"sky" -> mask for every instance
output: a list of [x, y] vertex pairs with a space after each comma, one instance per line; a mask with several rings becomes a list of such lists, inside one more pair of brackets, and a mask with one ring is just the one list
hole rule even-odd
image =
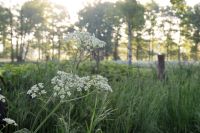
[[[67, 9], [70, 15], [70, 18], [72, 23], [78, 20], [78, 16], [77, 15], [78, 11], [84, 7], [87, 3], [91, 3], [95, 1], [98, 1], [96, 0], [49, 0], [53, 2], [53, 3], [60, 4], [66, 6]], [[5, 3], [10, 3], [10, 1], [13, 5], [18, 4], [22, 4], [27, 0], [0, 0], [0, 2], [3, 1]], [[170, 0], [153, 0], [161, 6], [165, 6], [170, 5]], [[191, 6], [196, 5], [194, 4], [200, 3], [200, 0], [186, 0], [187, 4]], [[151, 1], [152, 0], [137, 0], [141, 3], [144, 4]], [[115, 2], [119, 0], [101, 0], [104, 1]]]

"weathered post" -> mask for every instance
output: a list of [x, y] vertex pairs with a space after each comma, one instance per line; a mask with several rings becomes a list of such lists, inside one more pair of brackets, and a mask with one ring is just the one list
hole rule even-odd
[[157, 69], [158, 75], [158, 79], [163, 80], [165, 76], [165, 55], [161, 54], [163, 55], [158, 55], [158, 60]]

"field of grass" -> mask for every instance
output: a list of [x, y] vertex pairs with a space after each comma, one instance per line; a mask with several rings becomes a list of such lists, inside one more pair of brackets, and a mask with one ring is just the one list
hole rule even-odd
[[[49, 97], [47, 96], [42, 99], [33, 99], [25, 93], [35, 84], [42, 82], [45, 84], [45, 88], [48, 90], [52, 89], [50, 81], [56, 74], [58, 70], [61, 71], [70, 72], [71, 70], [68, 63], [64, 62], [60, 63], [56, 62], [50, 62], [46, 63], [36, 63], [18, 64], [14, 65], [10, 64], [5, 64], [0, 67], [0, 72], [6, 84], [0, 82], [2, 93], [6, 98], [7, 117], [14, 119], [18, 125], [17, 127], [10, 125], [1, 130], [6, 133], [11, 133], [21, 129], [18, 133], [22, 133], [24, 128], [24, 133], [32, 133], [27, 130], [40, 133], [200, 133], [200, 127], [200, 66], [195, 65], [169, 66], [166, 69], [166, 76], [165, 80], [161, 81], [157, 79], [156, 70], [154, 67], [128, 67], [122, 64], [117, 64], [106, 62], [102, 63], [100, 66], [99, 74], [105, 77], [107, 77], [113, 91], [108, 93], [95, 93], [87, 95], [83, 94], [85, 97], [62, 104], [56, 111], [52, 112], [58, 101], [54, 100], [47, 105], [45, 101]], [[81, 65], [79, 69], [76, 73], [81, 76], [92, 75], [91, 63], [86, 63]], [[39, 130], [35, 131], [47, 116], [49, 116]]]

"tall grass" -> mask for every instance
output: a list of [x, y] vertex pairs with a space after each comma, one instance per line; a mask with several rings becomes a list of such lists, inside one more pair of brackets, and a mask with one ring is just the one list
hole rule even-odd
[[[171, 67], [167, 69], [166, 76], [166, 80], [162, 81], [157, 80], [155, 75], [150, 75], [145, 77], [140, 75], [141, 76], [134, 75], [125, 80], [118, 82], [113, 83], [113, 87], [114, 91], [110, 97], [112, 102], [111, 106], [117, 109], [113, 116], [113, 122], [107, 123], [108, 125], [107, 132], [124, 133], [134, 132], [149, 133], [153, 133], [162, 132], [167, 133], [200, 132], [199, 128], [199, 124], [200, 98], [199, 100], [200, 92], [200, 68], [192, 66], [183, 66], [181, 67]], [[155, 73], [153, 69], [153, 73]]]
[[[157, 80], [155, 68], [128, 68], [124, 65], [104, 63], [100, 68], [100, 74], [108, 78], [113, 89], [112, 93], [108, 95], [108, 99], [103, 98], [105, 97], [90, 96], [75, 102], [65, 105], [53, 115], [51, 117], [38, 132], [41, 133], [61, 133], [72, 132], [77, 133], [94, 132], [117, 133], [189, 133], [187, 132], [196, 133], [200, 132], [200, 80], [200, 66], [169, 66], [166, 70], [166, 79], [162, 81]], [[25, 93], [31, 86], [38, 82], [43, 82], [47, 84], [55, 74], [57, 70], [70, 71], [67, 63], [52, 63], [54, 62], [46, 64], [27, 64], [15, 66], [11, 65], [7, 65], [1, 68], [7, 85], [2, 87], [3, 93], [9, 101], [8, 104], [8, 116], [16, 120], [19, 125], [18, 129], [26, 128], [31, 129], [38, 110], [40, 108], [36, 101], [31, 100]], [[90, 70], [90, 66], [82, 64], [78, 73], [82, 75], [88, 74], [92, 74]], [[51, 105], [49, 105], [47, 109], [43, 113], [36, 124], [37, 126], [50, 111]], [[17, 128], [10, 127], [7, 128], [7, 132], [12, 132]], [[62, 112], [67, 110], [67, 112], [64, 116]]]

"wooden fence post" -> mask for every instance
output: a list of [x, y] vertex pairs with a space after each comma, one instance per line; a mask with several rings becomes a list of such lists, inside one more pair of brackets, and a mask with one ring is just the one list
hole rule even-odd
[[163, 80], [165, 77], [165, 55], [159, 55], [157, 56], [158, 58], [157, 70], [158, 74], [158, 79]]

